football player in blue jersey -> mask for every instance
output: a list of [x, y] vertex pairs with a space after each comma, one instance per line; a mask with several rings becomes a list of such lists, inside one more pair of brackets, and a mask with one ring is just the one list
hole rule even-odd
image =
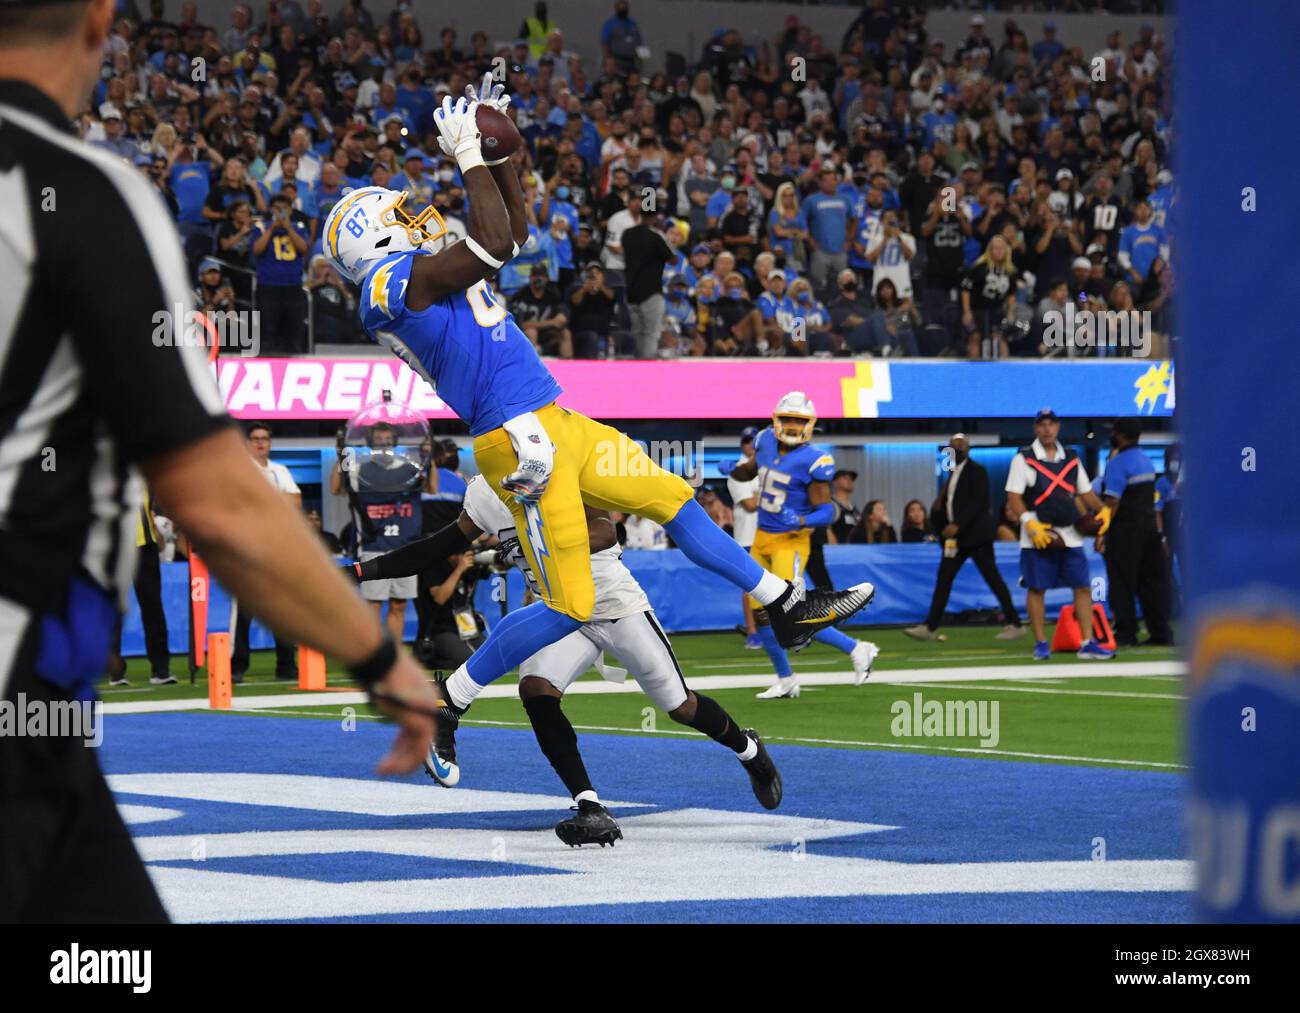
[[[834, 523], [837, 509], [830, 496], [830, 482], [835, 473], [834, 458], [810, 444], [816, 421], [815, 405], [803, 392], [793, 391], [782, 397], [775, 407], [772, 426], [761, 431], [754, 440], [755, 457], [738, 464], [729, 474], [740, 482], [758, 478], [758, 526], [751, 553], [762, 566], [787, 580], [801, 585], [811, 546], [812, 528]], [[779, 676], [772, 687], [758, 694], [759, 699], [798, 698], [801, 689], [785, 651], [774, 634], [761, 603], [755, 602], [755, 617], [761, 641]], [[854, 640], [833, 627], [825, 627], [813, 638], [848, 653], [854, 668], [854, 685], [861, 685], [869, 677], [878, 649], [874, 643]]]
[[[405, 195], [373, 186], [354, 191], [336, 205], [324, 225], [323, 247], [331, 262], [361, 288], [359, 307], [366, 331], [428, 381], [471, 430], [475, 460], [486, 480], [515, 516], [525, 555], [542, 588], [542, 601], [505, 616], [474, 656], [445, 681], [449, 704], [442, 716], [436, 748], [444, 785], [458, 782], [453, 733], [457, 720], [483, 687], [547, 645], [579, 628], [589, 617], [595, 602], [584, 505], [635, 514], [660, 523], [691, 560], [726, 578], [766, 608], [779, 643], [798, 649], [820, 630], [855, 613], [871, 600], [875, 589], [867, 582], [843, 591], [815, 591], [766, 571], [710, 519], [684, 480], [659, 468], [623, 433], [556, 404], [561, 389], [505, 308], [493, 299], [484, 280], [515, 254], [528, 235], [527, 210], [517, 174], [506, 157], [485, 163], [476, 116], [480, 103], [501, 112], [510, 100], [488, 74], [481, 87], [453, 103], [448, 96], [433, 116], [444, 153], [456, 159], [465, 185], [469, 212], [467, 237], [430, 255], [424, 248], [446, 230], [432, 205], [414, 216], [404, 210]], [[609, 469], [610, 459], [627, 465]]]

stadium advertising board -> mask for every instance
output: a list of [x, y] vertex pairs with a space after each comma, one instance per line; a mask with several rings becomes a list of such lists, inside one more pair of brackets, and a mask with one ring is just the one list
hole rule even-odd
[[[1063, 417], [1170, 416], [1175, 406], [1174, 368], [1170, 361], [1132, 360], [1105, 362], [884, 362], [876, 360], [790, 361], [709, 361], [555, 361], [549, 366], [565, 390], [564, 404], [595, 418], [753, 419], [767, 416], [777, 396], [791, 389], [803, 390], [813, 399], [822, 418], [1023, 418], [1050, 404]], [[217, 362], [218, 381], [229, 411], [238, 418], [276, 419], [345, 419], [390, 389], [394, 398], [427, 413], [430, 418], [454, 418], [454, 414], [408, 366], [395, 359], [281, 359], [227, 358]]]

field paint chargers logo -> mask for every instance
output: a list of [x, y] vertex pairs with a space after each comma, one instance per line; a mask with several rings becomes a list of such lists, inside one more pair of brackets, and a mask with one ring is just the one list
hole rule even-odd
[[[400, 914], [752, 899], [990, 893], [1188, 891], [1193, 877], [1187, 861], [1162, 860], [906, 863], [817, 853], [816, 843], [899, 829], [881, 824], [698, 808], [662, 810], [627, 802], [607, 803], [622, 816], [625, 839], [617, 849], [568, 849], [558, 846], [548, 821], [534, 831], [444, 827], [447, 815], [560, 810], [567, 801], [544, 795], [469, 789], [436, 792], [423, 785], [307, 775], [203, 773], [113, 775], [109, 782], [116, 793], [152, 799], [125, 812], [142, 815], [156, 832], [189, 800], [372, 816], [427, 815], [441, 817], [439, 828], [377, 829], [359, 828], [138, 836], [137, 846], [172, 917], [180, 921], [230, 921], [394, 916]], [[358, 853], [428, 860], [432, 863], [502, 861], [509, 869], [498, 875], [345, 881], [240, 873], [237, 861], [275, 856], [354, 855]], [[203, 861], [194, 861], [194, 840], [203, 840]], [[221, 872], [204, 865], [219, 859]]]

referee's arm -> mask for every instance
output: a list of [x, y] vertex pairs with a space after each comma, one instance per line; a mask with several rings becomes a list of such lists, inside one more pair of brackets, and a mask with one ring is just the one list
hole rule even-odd
[[[304, 520], [257, 470], [238, 431], [230, 425], [203, 351], [185, 330], [191, 305], [181, 249], [162, 205], [139, 176], [124, 170], [96, 176], [76, 194], [85, 221], [96, 228], [69, 233], [60, 254], [67, 267], [58, 283], [77, 354], [88, 377], [87, 393], [128, 461], [139, 464], [152, 487], [225, 587], [282, 636], [314, 647], [346, 664], [381, 690], [432, 712], [440, 702], [425, 675], [399, 646], [394, 660], [385, 650], [386, 636], [365, 604], [340, 576]], [[432, 740], [433, 720], [426, 714], [381, 703], [402, 725], [395, 746], [379, 767], [381, 773], [407, 773], [420, 765]], [[113, 255], [100, 256], [99, 242], [111, 243]], [[94, 277], [94, 300], [83, 286]], [[387, 656], [384, 671], [368, 671]]]

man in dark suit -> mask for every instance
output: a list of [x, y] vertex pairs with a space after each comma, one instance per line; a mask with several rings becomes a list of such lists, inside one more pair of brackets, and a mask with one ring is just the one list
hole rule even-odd
[[996, 530], [990, 508], [987, 470], [969, 457], [969, 441], [960, 433], [953, 436], [948, 444], [952, 451], [950, 476], [932, 506], [931, 521], [933, 529], [939, 533], [944, 547], [929, 613], [925, 623], [906, 628], [903, 633], [916, 640], [934, 640], [947, 604], [955, 578], [967, 558], [971, 558], [997, 599], [1008, 624], [994, 638], [1001, 640], [1017, 639], [1025, 633], [1007, 587], [996, 567], [993, 546]]

